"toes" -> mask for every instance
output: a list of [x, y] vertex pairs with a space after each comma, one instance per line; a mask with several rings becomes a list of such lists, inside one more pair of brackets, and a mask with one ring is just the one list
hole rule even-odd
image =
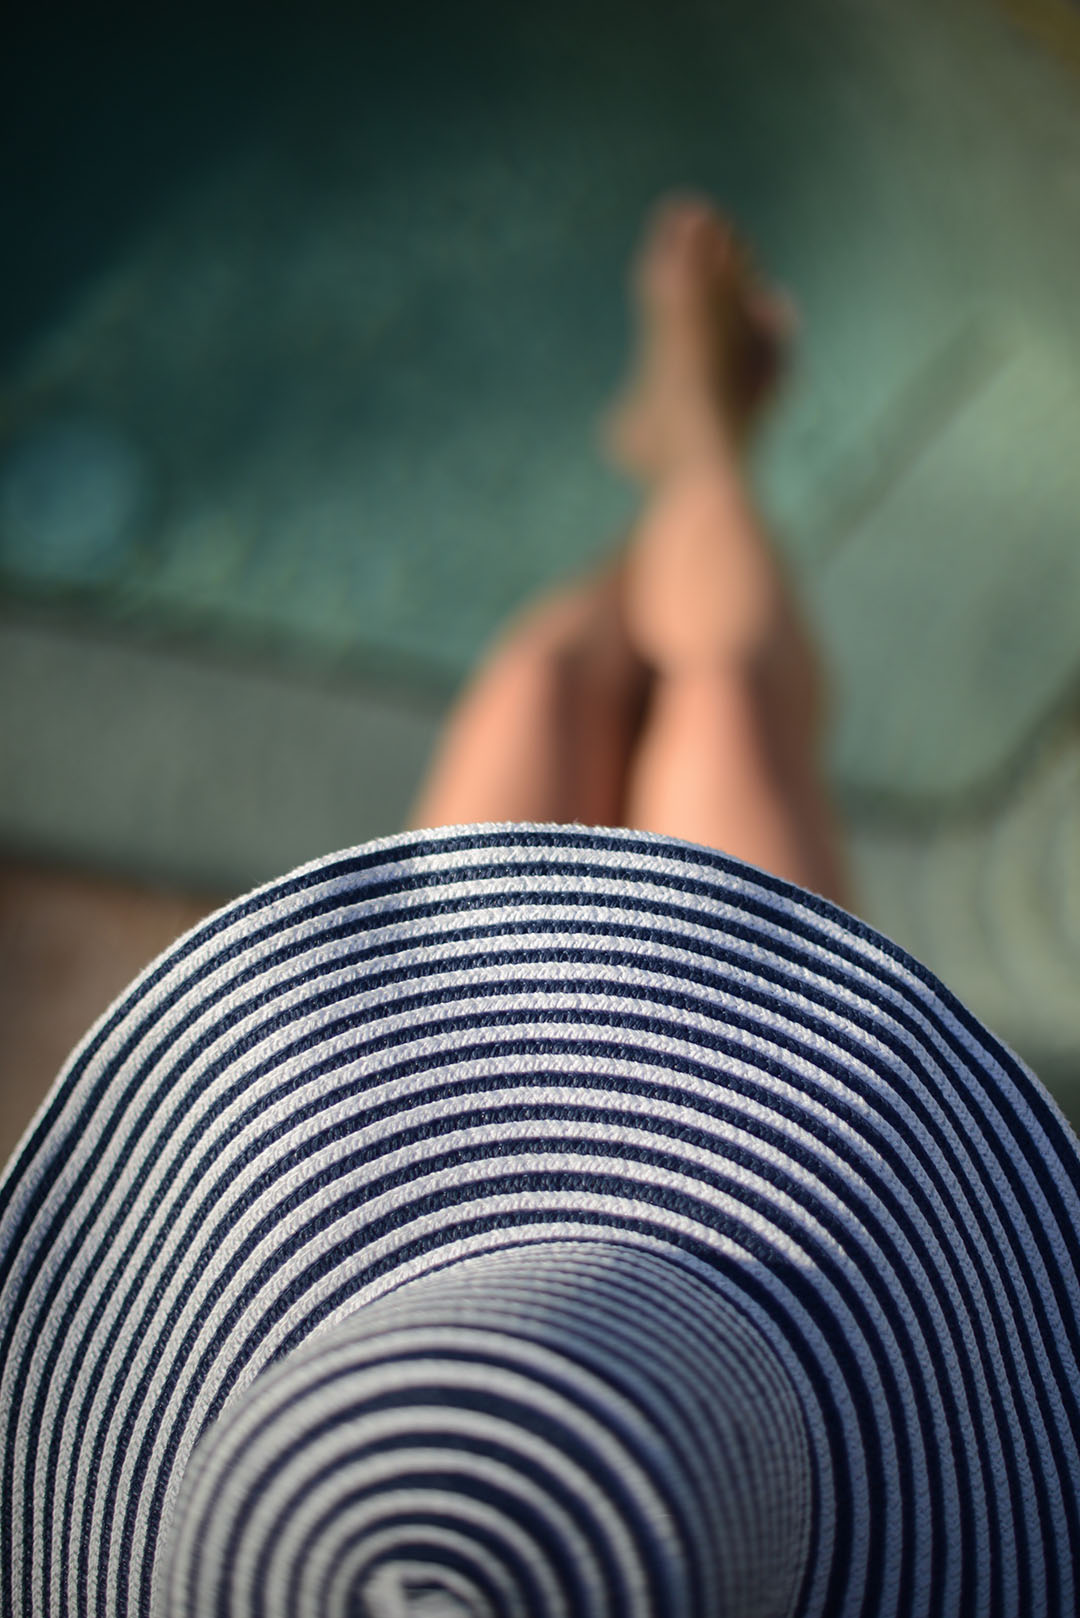
[[646, 229], [646, 241], [653, 241], [658, 244], [675, 240], [699, 230], [713, 215], [714, 211], [707, 199], [690, 191], [670, 193], [659, 202]]
[[738, 282], [739, 242], [729, 223], [704, 201], [682, 197], [666, 201], [657, 213], [637, 263], [635, 281], [638, 296], [651, 305], [677, 309], [698, 293], [708, 294], [711, 284], [723, 289]]
[[[775, 392], [797, 320], [791, 300], [765, 282], [748, 243], [723, 214], [704, 198], [678, 193], [663, 200], [652, 216], [635, 268], [635, 288], [641, 316], [640, 387], [636, 409], [623, 409], [613, 439], [618, 461], [641, 463], [670, 416], [673, 400], [682, 413], [704, 410], [745, 432]], [[671, 429], [677, 439], [686, 422]]]
[[680, 261], [699, 252], [707, 253], [714, 247], [723, 249], [731, 236], [726, 224], [707, 200], [689, 193], [677, 193], [669, 196], [658, 205], [645, 231], [641, 256], [645, 268], [663, 262]]

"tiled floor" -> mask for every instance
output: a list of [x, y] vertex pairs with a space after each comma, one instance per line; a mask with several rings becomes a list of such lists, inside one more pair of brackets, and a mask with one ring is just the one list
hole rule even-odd
[[215, 906], [211, 900], [7, 861], [0, 864], [0, 1165], [4, 1164], [68, 1055], [100, 1015], [154, 956]]

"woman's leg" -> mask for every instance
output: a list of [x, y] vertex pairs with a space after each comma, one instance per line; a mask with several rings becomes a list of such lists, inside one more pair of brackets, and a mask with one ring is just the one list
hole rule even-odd
[[636, 384], [615, 425], [616, 455], [649, 489], [644, 512], [630, 543], [608, 569], [540, 603], [511, 626], [465, 691], [410, 820], [414, 826], [525, 819], [629, 825], [710, 844], [842, 901], [848, 898], [836, 829], [817, 763], [822, 683], [813, 648], [775, 554], [756, 517], [745, 469], [745, 451], [776, 378], [784, 312], [763, 292], [727, 226], [704, 204], [679, 201], [658, 215], [639, 261], [636, 281], [643, 333]]
[[632, 640], [652, 670], [649, 705], [628, 774], [622, 821], [626, 824], [717, 847], [844, 903], [849, 897], [841, 863], [838, 834], [818, 764], [821, 675], [782, 576], [729, 467], [701, 465], [664, 484], [643, 519], [628, 565], [628, 616]]
[[648, 239], [636, 274], [642, 338], [636, 385], [616, 424], [615, 443], [625, 464], [644, 478], [650, 492], [626, 562], [624, 598], [628, 638], [652, 673], [649, 707], [628, 774], [624, 823], [715, 846], [842, 902], [848, 899], [838, 834], [818, 763], [823, 681], [812, 643], [777, 555], [755, 510], [746, 457], [757, 421], [775, 383], [785, 312], [764, 291], [730, 229], [706, 204], [680, 201], [662, 210]]
[[621, 600], [621, 570], [617, 562], [572, 586], [547, 596], [512, 622], [479, 668], [450, 717], [439, 748], [409, 819], [416, 827], [488, 821], [550, 821], [608, 825], [620, 823], [631, 749], [641, 718], [647, 675], [625, 633]]

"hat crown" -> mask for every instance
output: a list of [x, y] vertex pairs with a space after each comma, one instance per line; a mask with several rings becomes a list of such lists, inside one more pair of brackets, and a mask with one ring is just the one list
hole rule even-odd
[[811, 1481], [808, 1443], [798, 1397], [775, 1351], [742, 1310], [676, 1260], [629, 1244], [548, 1240], [483, 1254], [413, 1280], [349, 1315], [263, 1373], [224, 1412], [192, 1455], [174, 1521], [164, 1610], [173, 1618], [198, 1612], [364, 1614], [366, 1618], [486, 1618], [493, 1612], [626, 1614], [626, 1618], [680, 1618], [725, 1612], [755, 1618], [792, 1612], [806, 1567]]

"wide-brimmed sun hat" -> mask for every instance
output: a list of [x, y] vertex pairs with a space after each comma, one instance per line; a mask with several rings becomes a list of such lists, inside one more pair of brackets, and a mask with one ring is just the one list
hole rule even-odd
[[399, 836], [319, 861], [226, 907], [175, 944], [96, 1025], [63, 1071], [0, 1185], [0, 1611], [24, 1618], [296, 1614], [320, 1618], [664, 1618], [858, 1614], [879, 1617], [1075, 1614], [1080, 1527], [1079, 1160], [1072, 1132], [1040, 1084], [922, 965], [828, 902], [707, 849], [642, 834], [567, 827], [485, 826]]

